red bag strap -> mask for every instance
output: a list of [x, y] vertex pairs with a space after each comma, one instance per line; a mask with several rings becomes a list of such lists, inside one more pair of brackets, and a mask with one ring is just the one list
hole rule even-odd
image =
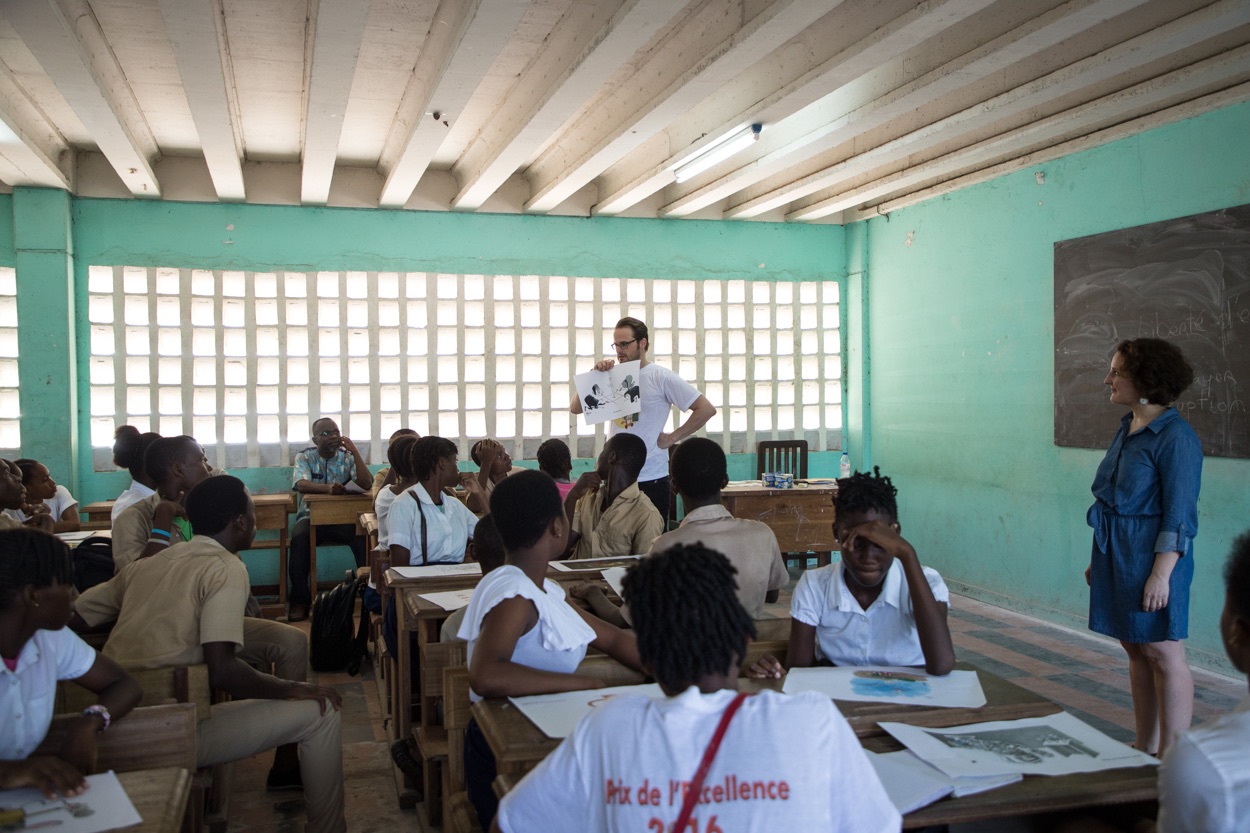
[[693, 811], [707, 774], [719, 748], [730, 722], [749, 694], [745, 692], [739, 692], [726, 708], [712, 737], [705, 751], [699, 766], [684, 797], [681, 810], [673, 829], [673, 833], [684, 833]]

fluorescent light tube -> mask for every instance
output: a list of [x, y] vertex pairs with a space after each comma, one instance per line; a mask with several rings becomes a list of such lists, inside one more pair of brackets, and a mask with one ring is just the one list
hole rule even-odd
[[762, 124], [756, 123], [729, 134], [717, 143], [709, 146], [700, 154], [674, 168], [675, 182], [682, 183], [709, 169], [718, 163], [744, 150], [757, 140], [762, 129]]

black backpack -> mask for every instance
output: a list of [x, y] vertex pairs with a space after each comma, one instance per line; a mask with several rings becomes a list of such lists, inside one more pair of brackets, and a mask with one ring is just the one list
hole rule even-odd
[[91, 537], [81, 542], [71, 553], [74, 576], [74, 585], [79, 592], [108, 581], [114, 576], [115, 566], [110, 538], [105, 537]]
[[332, 590], [318, 593], [312, 605], [310, 633], [310, 662], [313, 670], [320, 672], [337, 672], [345, 669], [353, 676], [358, 674], [365, 654], [368, 631], [368, 617], [362, 614], [359, 626], [353, 636], [353, 623], [356, 599], [365, 583], [348, 570], [343, 582]]

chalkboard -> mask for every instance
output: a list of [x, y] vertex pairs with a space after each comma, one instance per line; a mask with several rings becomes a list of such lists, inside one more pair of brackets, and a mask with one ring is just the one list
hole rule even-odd
[[1247, 414], [1250, 387], [1250, 204], [1056, 243], [1054, 249], [1055, 361], [1055, 443], [1065, 447], [1106, 448], [1125, 410], [1110, 403], [1103, 382], [1116, 344], [1124, 339], [1148, 336], [1167, 339], [1181, 348], [1195, 370], [1195, 382], [1175, 404], [1200, 436], [1206, 456], [1250, 458], [1250, 425]]

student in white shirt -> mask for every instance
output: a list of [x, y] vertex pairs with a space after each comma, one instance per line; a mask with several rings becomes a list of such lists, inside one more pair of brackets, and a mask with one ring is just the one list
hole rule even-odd
[[[69, 548], [57, 538], [32, 528], [0, 531], [0, 697], [0, 788], [37, 787], [50, 797], [55, 793], [68, 796], [82, 792], [86, 786], [83, 776], [95, 771], [97, 736], [136, 706], [143, 695], [138, 683], [110, 659], [99, 655], [67, 627], [76, 594]], [[30, 757], [44, 738], [51, 723], [57, 680], [70, 679], [99, 695], [99, 704], [89, 707], [70, 729], [59, 755]]]
[[[902, 536], [897, 516], [896, 487], [874, 467], [874, 473], [859, 472], [838, 482], [834, 533], [841, 549], [841, 562], [804, 573], [792, 595], [792, 621], [787, 667], [808, 667], [823, 661], [836, 665], [923, 666], [929, 674], [944, 675], [951, 671], [955, 660], [947, 619], [949, 591], [937, 571], [922, 567], [913, 546]], [[767, 654], [749, 667], [751, 677], [780, 677], [785, 670], [775, 657]]]
[[156, 491], [156, 482], [146, 473], [144, 461], [147, 448], [162, 436], [154, 432], [140, 433], [137, 428], [129, 425], [123, 425], [116, 430], [113, 448], [113, 462], [115, 466], [129, 470], [132, 480], [130, 488], [120, 494], [114, 502], [111, 512], [111, 521], [115, 520], [126, 509], [138, 502], [151, 497]]
[[[493, 830], [509, 833], [538, 830], [671, 831], [682, 810], [683, 789], [693, 778], [725, 713], [737, 702], [738, 672], [755, 625], [735, 595], [734, 569], [724, 556], [699, 544], [679, 545], [641, 560], [624, 578], [624, 595], [633, 613], [639, 653], [646, 671], [654, 676], [668, 698], [616, 697], [590, 712], [559, 747], [502, 799]], [[703, 783], [689, 829], [735, 831], [859, 831], [873, 833], [899, 830], [901, 821], [851, 728], [829, 698], [811, 692], [790, 696], [767, 690], [742, 700], [730, 719]]]
[[[560, 558], [567, 548], [568, 521], [554, 481], [541, 471], [527, 470], [504, 479], [492, 492], [489, 505], [507, 555], [505, 564], [486, 575], [476, 587], [458, 635], [469, 643], [467, 651], [472, 700], [599, 688], [605, 684], [597, 678], [575, 672], [590, 645], [637, 671], [641, 669], [634, 637], [570, 605], [559, 585], [545, 578], [549, 562]], [[497, 804], [492, 785], [496, 775], [494, 758], [476, 722], [471, 720], [465, 736], [465, 762], [466, 788], [484, 830], [489, 827]]]
[[23, 523], [38, 514], [46, 514], [52, 519], [55, 532], [70, 532], [79, 530], [80, 520], [77, 509], [78, 503], [65, 486], [56, 483], [46, 466], [33, 459], [24, 458], [14, 461], [21, 473], [27, 498], [21, 508], [4, 510], [14, 519]]
[[[1179, 736], [1167, 749], [1160, 768], [1158, 830], [1162, 833], [1241, 833], [1250, 830], [1250, 725], [1250, 696], [1230, 713]], [[1225, 571], [1226, 595], [1220, 626], [1225, 649], [1234, 666], [1250, 680], [1250, 531], [1236, 539]]]
[[396, 499], [417, 484], [412, 461], [412, 450], [418, 438], [414, 435], [401, 435], [392, 439], [388, 446], [387, 455], [393, 481], [378, 490], [374, 499], [374, 510], [378, 525], [378, 545], [385, 548], [389, 546], [389, 512]]

